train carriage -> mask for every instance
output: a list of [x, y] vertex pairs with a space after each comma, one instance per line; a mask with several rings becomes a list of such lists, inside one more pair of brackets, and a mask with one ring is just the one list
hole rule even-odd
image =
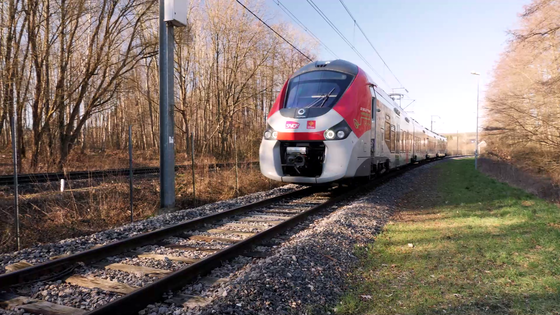
[[260, 148], [260, 163], [261, 171], [266, 177], [283, 182], [306, 184], [324, 184], [359, 177], [365, 177], [413, 162], [445, 155], [446, 143], [445, 138], [425, 129], [417, 122], [408, 116], [384, 91], [377, 87], [364, 71], [352, 63], [342, 60], [313, 62], [297, 70], [285, 84], [272, 107], [267, 119], [267, 125]]

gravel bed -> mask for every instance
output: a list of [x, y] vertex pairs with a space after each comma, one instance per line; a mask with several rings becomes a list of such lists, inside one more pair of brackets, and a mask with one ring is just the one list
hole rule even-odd
[[[172, 240], [174, 241], [168, 243], [171, 243], [169, 244], [183, 245], [193, 247], [199, 247], [205, 249], [217, 249], [219, 250], [224, 248], [224, 246], [223, 245], [207, 243], [207, 242], [196, 241], [187, 239], [173, 238]], [[188, 254], [190, 252], [184, 251], [184, 253]], [[185, 257], [191, 257], [186, 255], [185, 255]]]
[[178, 223], [202, 216], [222, 211], [282, 194], [301, 188], [301, 186], [295, 185], [287, 185], [267, 191], [255, 193], [238, 198], [214, 203], [195, 208], [183, 210], [171, 213], [159, 215], [155, 217], [125, 225], [120, 227], [86, 236], [65, 240], [55, 243], [40, 245], [25, 249], [17, 252], [0, 254], [0, 274], [5, 273], [5, 266], [11, 264], [24, 260], [32, 264], [40, 263], [48, 260], [48, 257], [65, 254], [71, 254], [86, 250], [96, 245], [101, 245], [120, 240], [142, 233], [158, 229], [169, 225]]
[[165, 255], [181, 257], [197, 259], [203, 258], [209, 255], [209, 252], [189, 250], [179, 249], [168, 248], [160, 246], [147, 246], [140, 249], [145, 252], [149, 253]]
[[147, 267], [165, 270], [175, 271], [180, 269], [190, 264], [189, 263], [174, 261], [167, 259], [163, 260], [147, 258], [129, 257], [124, 259], [119, 263], [130, 265]]
[[126, 284], [136, 287], [142, 287], [155, 281], [159, 279], [159, 277], [152, 275], [142, 275], [115, 270], [107, 269], [99, 269], [87, 268], [87, 272], [79, 273], [86, 276], [91, 276]]
[[52, 282], [36, 283], [28, 292], [21, 292], [30, 297], [58, 304], [86, 310], [91, 310], [95, 308], [108, 303], [116, 299], [121, 296], [121, 294], [109, 292], [98, 289], [90, 289], [68, 284], [58, 280], [59, 281]]
[[257, 218], [262, 217], [266, 217], [264, 218], [270, 220], [274, 221], [279, 219], [271, 218], [265, 218], [268, 216], [280, 217], [281, 218], [288, 219], [293, 216], [289, 215], [279, 214], [271, 214], [258, 211], [252, 211], [245, 214], [244, 213], [244, 217], [255, 217]]
[[222, 226], [221, 228], [234, 231], [245, 232], [250, 232], [257, 233], [265, 230], [269, 227], [268, 226], [267, 224], [258, 224], [258, 222], [244, 222], [244, 225], [239, 226], [241, 225], [235, 223], [229, 223]]
[[273, 247], [271, 256], [261, 259], [254, 259], [241, 268], [238, 263], [233, 262], [225, 265], [240, 270], [229, 276], [230, 281], [223, 283], [211, 290], [205, 290], [200, 287], [186, 286], [181, 293], [204, 296], [212, 299], [211, 303], [203, 307], [185, 307], [181, 305], [158, 303], [150, 306], [141, 313], [146, 315], [169, 314], [297, 314], [333, 314], [338, 300], [346, 288], [346, 277], [357, 266], [358, 258], [353, 254], [356, 246], [364, 246], [374, 242], [374, 237], [382, 228], [397, 207], [399, 199], [411, 190], [411, 183], [421, 179], [431, 167], [444, 161], [439, 161], [422, 166], [394, 179], [370, 193], [338, 209], [327, 216], [318, 215], [311, 218], [314, 222], [306, 228], [301, 230], [279, 246]]
[[[326, 216], [322, 214], [310, 217], [307, 223], [296, 226], [292, 236], [281, 236], [269, 241], [269, 245], [254, 248], [272, 255], [262, 259], [239, 257], [212, 271], [210, 277], [228, 279], [211, 284], [200, 281], [185, 287], [175, 294], [202, 296], [209, 299], [209, 304], [204, 306], [186, 306], [173, 304], [171, 298], [175, 295], [168, 293], [166, 302], [150, 305], [138, 314], [145, 315], [170, 314], [329, 314], [334, 313], [335, 304], [346, 288], [346, 277], [356, 266], [358, 259], [353, 254], [355, 247], [371, 243], [396, 208], [399, 198], [411, 190], [411, 181], [420, 180], [430, 167], [441, 162], [435, 162], [413, 170]], [[92, 235], [66, 240], [53, 244], [41, 245], [18, 252], [0, 255], [0, 273], [4, 272], [4, 266], [22, 260], [34, 263], [45, 261], [51, 256], [78, 252], [99, 244], [104, 244], [200, 216], [214, 213], [297, 189], [295, 184], [239, 198], [163, 215]], [[59, 281], [35, 284], [27, 289], [27, 296], [89, 310], [118, 298], [120, 294], [78, 287]], [[80, 267], [77, 272], [140, 287], [157, 280], [154, 276], [136, 275], [114, 270], [107, 270], [90, 267]], [[162, 269], [174, 270], [186, 265], [179, 262], [141, 258], [129, 258], [126, 254], [108, 258], [107, 262], [119, 262]], [[141, 248], [144, 252], [199, 258], [209, 255], [205, 252], [186, 251], [153, 245]], [[208, 242], [170, 237], [166, 242], [206, 248], [222, 248], [229, 244], [216, 241]], [[265, 222], [241, 222], [236, 223], [255, 226], [255, 229], [239, 228], [238, 230], [256, 231], [266, 226]], [[223, 222], [224, 226], [210, 226], [188, 234], [205, 234], [205, 228], [226, 228], [230, 222]], [[24, 314], [23, 310], [9, 311], [0, 309], [0, 315]], [[280, 214], [252, 213], [256, 215], [283, 216]], [[238, 238], [233, 235], [211, 234], [228, 238]], [[306, 200], [312, 204], [318, 200]]]

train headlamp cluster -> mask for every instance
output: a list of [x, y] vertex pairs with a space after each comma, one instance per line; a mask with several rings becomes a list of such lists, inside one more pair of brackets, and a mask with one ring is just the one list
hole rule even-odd
[[278, 135], [278, 132], [273, 129], [269, 126], [271, 125], [267, 125], [266, 131], [264, 133], [264, 138], [267, 140], [276, 140]]
[[[339, 140], [346, 139], [349, 135], [351, 133], [351, 129], [344, 119], [341, 122], [334, 126], [324, 131], [324, 138], [327, 140]], [[264, 133], [264, 140], [277, 140], [278, 132], [268, 125]]]
[[348, 125], [345, 120], [342, 120], [341, 122], [334, 126], [324, 131], [324, 136], [326, 140], [341, 140], [347, 138], [351, 131], [351, 129]]

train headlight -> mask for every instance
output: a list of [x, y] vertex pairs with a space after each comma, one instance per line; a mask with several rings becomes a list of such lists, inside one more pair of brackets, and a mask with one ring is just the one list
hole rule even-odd
[[273, 129], [269, 126], [271, 125], [267, 125], [267, 127], [264, 133], [264, 139], [269, 140], [276, 140], [278, 135], [278, 132]]
[[342, 120], [341, 122], [325, 131], [324, 136], [326, 140], [341, 140], [347, 138], [351, 132], [352, 131], [348, 124], [347, 124], [345, 120]]
[[336, 134], [339, 139], [340, 139], [344, 138], [346, 134], [345, 133], [343, 130], [338, 130]]

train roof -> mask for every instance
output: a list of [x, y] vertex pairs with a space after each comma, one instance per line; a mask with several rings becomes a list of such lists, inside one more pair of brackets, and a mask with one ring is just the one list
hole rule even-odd
[[329, 70], [341, 72], [349, 74], [355, 76], [358, 74], [359, 70], [358, 66], [350, 62], [340, 59], [335, 60], [323, 61], [316, 61], [308, 64], [297, 70], [292, 76], [293, 77], [297, 76], [301, 74], [313, 71]]

